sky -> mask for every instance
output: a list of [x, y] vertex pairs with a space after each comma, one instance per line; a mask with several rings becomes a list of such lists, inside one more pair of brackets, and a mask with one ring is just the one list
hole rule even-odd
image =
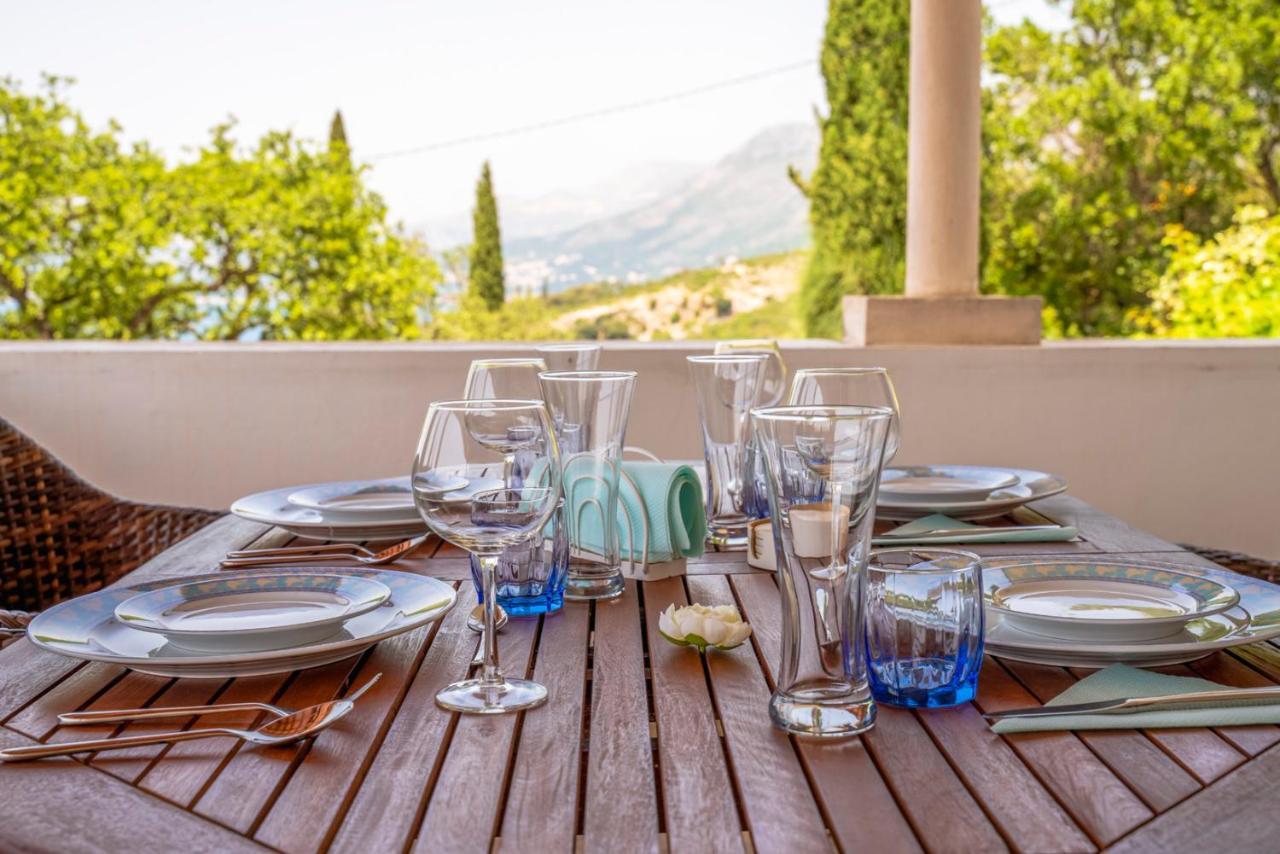
[[[310, 139], [324, 140], [334, 110], [341, 108], [355, 159], [371, 164], [370, 182], [386, 199], [394, 217], [411, 226], [468, 209], [482, 160], [491, 160], [500, 199], [584, 187], [636, 164], [670, 161], [714, 161], [767, 126], [809, 120], [824, 101], [816, 62], [827, 5], [823, 0], [562, 0], [550, 3], [521, 0], [344, 0], [225, 0], [216, 4], [176, 0], [39, 0], [0, 0], [0, 18], [6, 22], [0, 72], [32, 88], [44, 71], [76, 78], [68, 98], [97, 127], [115, 118], [128, 139], [147, 139], [171, 159], [181, 159], [206, 138], [212, 126], [234, 115], [240, 140], [252, 141], [268, 129], [288, 129]], [[679, 93], [765, 71], [765, 76], [698, 95], [546, 129], [397, 156], [384, 155]], [[987, 5], [1000, 22], [1030, 16], [1050, 24], [1062, 14], [1039, 0], [995, 0]]]

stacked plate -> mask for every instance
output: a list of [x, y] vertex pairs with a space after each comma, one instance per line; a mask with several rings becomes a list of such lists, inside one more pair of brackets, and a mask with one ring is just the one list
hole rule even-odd
[[1029, 502], [1039, 500], [1066, 491], [1067, 485], [1063, 478], [1047, 473], [1024, 469], [939, 465], [888, 467], [883, 470], [877, 505], [877, 517], [892, 520], [908, 520], [938, 513], [960, 520], [976, 520], [1001, 516]]
[[445, 615], [457, 599], [453, 586], [432, 578], [382, 569], [291, 569], [286, 572], [265, 570], [215, 574], [104, 590], [64, 602], [38, 615], [28, 627], [28, 637], [39, 646], [68, 656], [123, 665], [147, 673], [168, 676], [220, 678], [284, 672], [331, 663], [360, 653], [379, 641], [418, 628]]
[[983, 582], [987, 606], [986, 651], [1013, 660], [1062, 666], [1102, 667], [1119, 662], [1142, 666], [1160, 666], [1193, 660], [1225, 648], [1262, 641], [1280, 635], [1280, 587], [1226, 570], [1109, 558], [1077, 559], [989, 560], [984, 563]]
[[[408, 476], [400, 478], [337, 482], [271, 490], [239, 499], [231, 507], [232, 513], [249, 520], [280, 527], [300, 537], [325, 540], [372, 540], [411, 537], [426, 533], [426, 527], [414, 504], [411, 480]], [[459, 477], [425, 474], [420, 476], [416, 488], [422, 493], [443, 494], [464, 502], [477, 492], [501, 487], [501, 480], [489, 477]]]

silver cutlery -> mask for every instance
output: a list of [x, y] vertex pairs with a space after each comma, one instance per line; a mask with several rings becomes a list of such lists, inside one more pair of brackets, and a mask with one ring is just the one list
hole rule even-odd
[[7, 762], [24, 761], [91, 751], [102, 751], [154, 744], [230, 736], [261, 746], [276, 746], [290, 743], [309, 737], [332, 725], [351, 711], [355, 703], [380, 677], [380, 672], [347, 697], [314, 705], [284, 716], [275, 718], [253, 730], [219, 727], [160, 733], [11, 748], [0, 750], [0, 761]]
[[1010, 526], [1003, 527], [939, 529], [909, 533], [888, 533], [875, 535], [873, 539], [886, 539], [921, 540], [938, 537], [1003, 535], [1014, 533], [1051, 531], [1061, 530], [1063, 526], [1052, 524], [1044, 525]]
[[1229, 702], [1243, 704], [1280, 702], [1280, 687], [1231, 689], [1149, 697], [1124, 698], [1086, 703], [1024, 708], [983, 713], [983, 717], [992, 720], [1083, 714], [1127, 714], [1175, 706], [1192, 706], [1216, 702]]
[[377, 566], [391, 563], [424, 544], [429, 535], [423, 535], [402, 542], [377, 552], [352, 544], [342, 544], [343, 551], [324, 546], [312, 547], [287, 547], [275, 549], [249, 550], [229, 553], [220, 563], [225, 568], [244, 568], [328, 561], [348, 561], [370, 566]]
[[84, 711], [59, 714], [58, 719], [59, 723], [65, 725], [76, 725], [166, 718], [251, 711], [266, 711], [278, 717], [290, 716], [295, 711], [266, 703], [242, 702], [210, 705], [159, 707], [135, 709]]

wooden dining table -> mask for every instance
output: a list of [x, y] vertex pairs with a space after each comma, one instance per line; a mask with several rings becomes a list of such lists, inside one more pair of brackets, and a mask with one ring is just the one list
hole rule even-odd
[[[458, 716], [434, 705], [436, 691], [471, 670], [478, 637], [465, 626], [474, 594], [466, 555], [432, 541], [393, 568], [439, 577], [457, 585], [460, 604], [438, 622], [380, 643], [359, 656], [306, 671], [235, 679], [167, 678], [59, 656], [21, 640], [0, 651], [0, 747], [210, 725], [251, 726], [260, 715], [250, 713], [160, 722], [59, 727], [57, 715], [70, 710], [259, 701], [296, 708], [342, 696], [374, 673], [384, 674], [348, 717], [309, 741], [282, 747], [253, 747], [227, 737], [0, 766], [0, 850], [74, 851], [521, 851], [533, 852], [1086, 851], [1280, 850], [1280, 813], [1273, 804], [1280, 777], [1280, 726], [994, 734], [980, 713], [1046, 702], [1088, 672], [986, 657], [975, 702], [946, 710], [908, 710], [881, 706], [872, 731], [837, 743], [795, 739], [773, 728], [766, 711], [780, 646], [779, 598], [773, 574], [749, 568], [740, 552], [714, 552], [689, 562], [686, 576], [628, 583], [624, 596], [608, 603], [568, 603], [554, 616], [511, 620], [499, 635], [503, 668], [546, 684], [550, 700], [538, 710], [492, 717]], [[984, 556], [1124, 556], [1203, 565], [1202, 559], [1068, 496], [1057, 496], [1023, 509], [1003, 523], [1053, 520], [1080, 529], [1076, 542], [971, 546]], [[215, 571], [227, 550], [290, 543], [286, 532], [227, 516], [160, 555], [118, 583], [125, 584]], [[737, 604], [754, 628], [752, 642], [729, 652], [699, 653], [664, 642], [655, 627], [662, 608], [692, 602]], [[1280, 648], [1262, 642], [1162, 670], [1238, 686], [1280, 684]]]

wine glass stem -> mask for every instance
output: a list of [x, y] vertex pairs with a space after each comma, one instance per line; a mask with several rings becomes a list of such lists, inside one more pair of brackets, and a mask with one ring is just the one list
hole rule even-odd
[[495, 554], [477, 556], [480, 563], [483, 599], [484, 603], [483, 660], [481, 676], [481, 683], [486, 686], [500, 686], [505, 681], [499, 667], [496, 634], [496, 571], [500, 556]]

